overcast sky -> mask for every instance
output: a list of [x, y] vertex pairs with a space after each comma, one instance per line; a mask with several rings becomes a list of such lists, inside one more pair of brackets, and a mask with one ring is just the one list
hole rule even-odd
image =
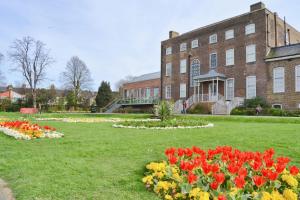
[[[102, 80], [109, 81], [113, 88], [118, 80], [128, 75], [135, 76], [160, 70], [160, 41], [167, 39], [169, 30], [174, 30], [183, 33], [202, 26], [244, 13], [249, 11], [249, 5], [258, 1], [256, 0], [139, 0], [42, 0], [0, 0], [0, 51], [7, 57], [0, 65], [0, 69], [6, 77], [6, 82], [14, 85], [24, 83], [21, 75], [10, 70], [11, 66], [7, 54], [9, 47], [14, 39], [26, 36], [31, 36], [44, 42], [51, 51], [51, 55], [56, 61], [48, 71], [48, 80], [40, 86], [47, 87], [52, 83], [61, 88], [59, 75], [66, 65], [71, 56], [77, 55], [85, 62], [91, 71], [94, 82], [93, 89], [97, 88]], [[288, 22], [300, 31], [300, 7], [299, 0], [265, 0], [264, 2], [271, 11], [277, 11], [280, 17], [286, 16]]]

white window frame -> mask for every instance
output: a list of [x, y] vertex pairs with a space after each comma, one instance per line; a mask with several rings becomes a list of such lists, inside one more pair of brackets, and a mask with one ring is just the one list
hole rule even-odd
[[180, 72], [181, 74], [186, 73], [187, 67], [187, 59], [181, 59], [180, 62]]
[[217, 34], [216, 33], [209, 36], [209, 44], [214, 44], [218, 42]]
[[165, 99], [171, 99], [171, 85], [166, 85], [165, 88]]
[[231, 30], [227, 30], [225, 33], [225, 40], [229, 40], [234, 38], [234, 29], [229, 29]]
[[233, 47], [232, 49], [230, 49], [226, 50], [226, 66], [231, 66], [235, 64], [235, 52]]
[[254, 34], [256, 32], [256, 28], [254, 23], [252, 23], [245, 26], [245, 35], [247, 35]]
[[180, 52], [183, 52], [187, 50], [187, 43], [181, 43], [180, 46]]
[[[247, 76], [246, 79], [246, 99], [251, 99], [256, 97], [256, 87], [257, 87], [256, 84], [257, 86], [256, 81], [256, 76]], [[254, 79], [254, 83], [255, 84], [251, 85], [250, 84], [250, 80], [253, 79]], [[249, 93], [252, 92], [250, 89], [249, 87], [251, 87], [250, 86], [254, 88], [250, 88], [252, 89], [253, 89], [253, 93], [254, 94]], [[256, 86], [252, 86], [254, 85]]]
[[[226, 100], [233, 100], [234, 99], [235, 91], [234, 92], [235, 88], [235, 79], [233, 78], [230, 78], [226, 79]], [[232, 98], [229, 97], [228, 88], [229, 83], [227, 82], [232, 81], [232, 86], [233, 84], [232, 89]]]
[[181, 83], [180, 86], [180, 98], [186, 98], [186, 83]]
[[166, 55], [171, 55], [172, 53], [172, 47], [167, 47], [166, 50]]
[[[153, 97], [159, 97], [159, 88], [157, 87], [155, 88], [153, 88]], [[157, 95], [156, 93], [157, 91]]]
[[295, 66], [295, 90], [296, 92], [300, 92], [300, 65], [296, 65], [298, 66]]
[[282, 109], [282, 104], [278, 103], [274, 103], [276, 104], [272, 104], [272, 108], [275, 108], [275, 106], [280, 106], [279, 110], [280, 109]]
[[246, 63], [251, 63], [256, 62], [256, 45], [254, 44], [250, 44], [252, 45], [247, 45], [246, 48]]
[[171, 76], [172, 72], [172, 63], [170, 62], [168, 63], [166, 63], [166, 74], [165, 75], [169, 77]]
[[[214, 53], [210, 53], [209, 57], [210, 69], [214, 69], [217, 68], [218, 64], [218, 55], [215, 51]], [[216, 55], [216, 66], [212, 67], [212, 61], [211, 63], [212, 59], [212, 55]]]
[[192, 40], [191, 44], [191, 48], [195, 48], [199, 47], [199, 40], [197, 39], [193, 39], [195, 40]]
[[[285, 91], [285, 71], [284, 67], [275, 67], [277, 68], [273, 68], [273, 93], [284, 93]], [[276, 75], [276, 73], [280, 73], [280, 70], [282, 74], [279, 75], [281, 76]]]
[[151, 88], [147, 87], [145, 93], [146, 98], [150, 98], [151, 96]]

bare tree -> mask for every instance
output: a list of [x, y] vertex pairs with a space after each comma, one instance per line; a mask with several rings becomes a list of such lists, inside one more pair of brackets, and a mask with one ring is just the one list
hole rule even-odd
[[64, 85], [67, 89], [71, 89], [74, 93], [75, 100], [75, 104], [77, 104], [80, 96], [80, 92], [85, 89], [90, 89], [92, 82], [92, 80], [90, 72], [86, 64], [81, 60], [80, 60], [78, 56], [73, 56], [68, 62], [66, 66], [65, 71], [61, 73], [61, 78], [64, 84]]
[[54, 61], [49, 54], [49, 50], [46, 48], [44, 43], [31, 37], [28, 36], [21, 39], [16, 39], [13, 43], [11, 47], [11, 51], [9, 52], [9, 56], [16, 65], [14, 69], [20, 71], [28, 83], [30, 88], [33, 101], [33, 107], [36, 108], [37, 85], [41, 83], [45, 78], [46, 70]]
[[[0, 70], [0, 85], [3, 84], [4, 84], [5, 78], [2, 72]], [[2, 56], [4, 55], [0, 53], [0, 64], [1, 62], [2, 61], [4, 56]]]
[[116, 82], [115, 86], [117, 90], [121, 90], [124, 84], [134, 79], [136, 77], [129, 75], [127, 76], [123, 79], [122, 79], [117, 82]]

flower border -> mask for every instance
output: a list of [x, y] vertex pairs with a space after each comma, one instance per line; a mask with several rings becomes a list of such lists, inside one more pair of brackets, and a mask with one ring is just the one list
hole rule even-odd
[[117, 124], [113, 124], [112, 128], [113, 127], [116, 128], [120, 128], [137, 129], [142, 129], [159, 130], [165, 130], [182, 129], [191, 129], [206, 128], [210, 128], [214, 127], [214, 124], [210, 123], [209, 124], [200, 126], [185, 126], [169, 127], [153, 127], [137, 126], [126, 126]]

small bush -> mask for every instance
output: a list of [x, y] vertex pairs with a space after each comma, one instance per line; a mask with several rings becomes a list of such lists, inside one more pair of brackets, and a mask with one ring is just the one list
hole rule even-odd
[[263, 108], [268, 108], [270, 107], [266, 100], [262, 97], [256, 97], [252, 99], [245, 99], [244, 104], [245, 107], [248, 108], [255, 108], [259, 105]]
[[167, 101], [161, 101], [159, 104], [154, 107], [154, 115], [161, 119], [163, 121], [168, 119], [172, 116], [173, 112], [173, 104], [171, 102]]
[[190, 114], [211, 114], [211, 110], [210, 105], [198, 104], [188, 109], [187, 112]]

